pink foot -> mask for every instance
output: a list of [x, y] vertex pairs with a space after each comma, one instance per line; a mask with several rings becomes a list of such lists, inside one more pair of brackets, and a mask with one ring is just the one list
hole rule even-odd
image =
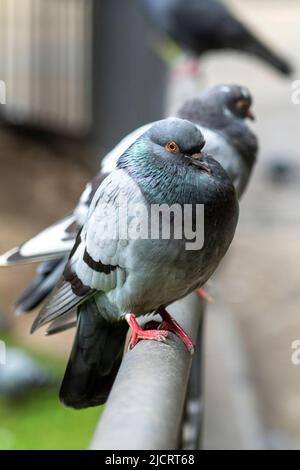
[[126, 315], [126, 320], [132, 330], [132, 334], [131, 339], [129, 345], [129, 350], [136, 346], [137, 343], [141, 340], [151, 340], [165, 342], [167, 336], [168, 336], [169, 332], [164, 330], [143, 330], [137, 322], [135, 317], [133, 314]]
[[161, 308], [159, 312], [163, 320], [159, 327], [172, 332], [182, 340], [182, 341], [190, 352], [192, 355], [194, 352], [194, 347], [193, 343], [191, 339], [183, 329], [171, 316], [165, 309]]
[[200, 300], [202, 300], [206, 301], [210, 303], [213, 303], [213, 299], [212, 298], [205, 290], [206, 289], [201, 288], [197, 290], [197, 294]]

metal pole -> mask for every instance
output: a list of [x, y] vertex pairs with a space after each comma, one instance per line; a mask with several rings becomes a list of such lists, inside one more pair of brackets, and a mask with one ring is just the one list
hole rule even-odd
[[[181, 341], [171, 333], [167, 344], [148, 341], [142, 341], [131, 351], [125, 354], [121, 367], [110, 395], [94, 437], [91, 449], [122, 450], [150, 450], [177, 449], [180, 441], [183, 414], [192, 360], [192, 357]], [[192, 338], [196, 342], [204, 306], [200, 302], [195, 293], [167, 308], [173, 317], [178, 321]]]

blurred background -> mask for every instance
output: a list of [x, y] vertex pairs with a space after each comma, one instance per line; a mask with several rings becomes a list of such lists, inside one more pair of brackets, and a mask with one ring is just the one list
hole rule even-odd
[[[142, 124], [169, 114], [184, 100], [210, 85], [235, 82], [249, 87], [255, 99], [254, 109], [257, 119], [253, 126], [260, 139], [260, 153], [254, 176], [242, 201], [239, 228], [230, 252], [208, 289], [216, 301], [207, 311], [205, 357], [205, 403], [204, 448], [300, 448], [300, 368], [291, 363], [292, 342], [300, 338], [299, 203], [300, 191], [299, 105], [292, 103], [292, 82], [300, 78], [300, 3], [296, 0], [230, 0], [226, 2], [239, 17], [294, 65], [294, 77], [283, 78], [261, 62], [247, 55], [227, 51], [207, 54], [201, 60], [197, 79], [172, 72], [181, 58], [171, 59], [143, 12], [139, 0], [21, 0], [0, 0], [0, 79], [6, 83], [6, 104], [0, 104], [0, 253], [21, 243], [72, 209], [87, 182], [99, 166], [100, 159], [127, 133]], [[82, 449], [87, 448], [101, 412], [100, 408], [77, 412], [63, 408], [58, 401], [57, 392], [72, 341], [73, 331], [45, 339], [43, 332], [29, 335], [33, 315], [15, 318], [13, 302], [35, 273], [35, 266], [0, 269], [0, 338], [13, 348], [6, 358], [16, 358], [15, 374], [7, 378], [6, 366], [0, 366], [0, 449]], [[30, 365], [34, 368], [27, 388], [21, 383], [21, 372]]]

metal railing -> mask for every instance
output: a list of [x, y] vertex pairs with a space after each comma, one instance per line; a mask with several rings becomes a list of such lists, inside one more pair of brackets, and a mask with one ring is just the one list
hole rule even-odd
[[202, 411], [201, 364], [201, 342], [205, 304], [200, 302], [196, 294], [191, 294], [186, 298], [172, 305], [168, 310], [197, 344], [195, 356], [191, 356], [183, 344], [178, 338], [171, 334], [167, 344], [148, 341], [142, 341], [131, 351], [125, 354], [122, 364], [92, 442], [91, 449], [122, 450], [128, 450], [197, 449], [199, 445]]
[[84, 134], [90, 130], [92, 117], [91, 79], [92, 75], [92, 0], [52, 0], [51, 2], [43, 0], [0, 0], [0, 16], [1, 20], [0, 37], [0, 78], [6, 83], [7, 93], [6, 106], [1, 110], [5, 119], [13, 123], [26, 123], [64, 132], [74, 134]]

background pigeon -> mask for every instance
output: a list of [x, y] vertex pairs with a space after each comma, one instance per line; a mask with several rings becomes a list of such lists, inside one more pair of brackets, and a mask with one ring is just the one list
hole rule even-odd
[[291, 67], [287, 61], [275, 53], [260, 40], [222, 3], [216, 0], [142, 0], [151, 19], [153, 24], [158, 30], [166, 35], [176, 42], [180, 47], [197, 57], [208, 51], [226, 49], [232, 49], [250, 54], [261, 59], [281, 73], [288, 76], [292, 71]]
[[[178, 117], [190, 120], [198, 125], [206, 140], [206, 151], [216, 159], [224, 167], [234, 184], [239, 197], [243, 194], [255, 162], [258, 149], [258, 145], [256, 137], [247, 125], [246, 118], [253, 118], [251, 110], [252, 98], [248, 88], [236, 85], [218, 85], [203, 92], [197, 97], [186, 102], [177, 112]], [[55, 254], [61, 258], [47, 261], [38, 268], [38, 274], [33, 282], [17, 301], [17, 310], [21, 313], [33, 310], [49, 294], [59, 279], [65, 267], [66, 258], [74, 243], [76, 236], [86, 219], [91, 200], [99, 184], [110, 172], [114, 170], [118, 159], [152, 124], [148, 124], [136, 130], [124, 138], [103, 160], [100, 172], [92, 182], [88, 184], [76, 208], [69, 216], [42, 232], [22, 246], [3, 256], [4, 263], [11, 264], [44, 259], [46, 247], [48, 247], [48, 258]], [[48, 334], [54, 334], [74, 325], [74, 321], [70, 317], [69, 321], [59, 320], [49, 328]], [[58, 251], [63, 248], [62, 253]]]
[[[57, 384], [55, 376], [40, 365], [39, 362], [31, 357], [27, 352], [20, 348], [9, 346], [5, 344], [0, 346], [0, 398], [11, 399], [23, 397], [29, 393], [38, 389], [51, 387]], [[3, 312], [0, 312], [0, 339], [11, 333], [11, 326]]]
[[[188, 121], [175, 118], [170, 118], [156, 123], [138, 139], [118, 160], [117, 167], [100, 185], [91, 203], [87, 220], [77, 237], [61, 280], [33, 324], [32, 331], [78, 308], [78, 325], [74, 344], [59, 396], [65, 404], [78, 409], [103, 403], [106, 398], [111, 380], [123, 352], [126, 330], [125, 318], [132, 329], [131, 346], [141, 339], [164, 340], [170, 330], [179, 336], [191, 351], [192, 342], [165, 309], [168, 305], [185, 296], [204, 284], [215, 270], [227, 251], [234, 236], [238, 218], [238, 204], [235, 190], [227, 174], [218, 162], [202, 153], [205, 142], [203, 136], [197, 127]], [[182, 206], [204, 204], [204, 248], [187, 250], [185, 235], [180, 239], [171, 234], [169, 239], [136, 238], [131, 236], [119, 237], [119, 228], [130, 221], [127, 215], [125, 222], [114, 215], [125, 198], [129, 207], [139, 207], [136, 224], [144, 223], [142, 205], [148, 212], [151, 206], [166, 204], [170, 207], [176, 204]], [[159, 313], [163, 319], [162, 329], [143, 331], [134, 317], [154, 312]], [[111, 235], [103, 236], [103, 226], [109, 226]]]

